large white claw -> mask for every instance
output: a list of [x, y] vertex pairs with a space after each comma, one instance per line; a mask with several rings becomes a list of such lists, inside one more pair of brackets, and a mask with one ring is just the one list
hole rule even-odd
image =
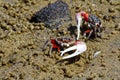
[[73, 50], [77, 50], [72, 54], [64, 57], [62, 57], [62, 59], [66, 59], [74, 57], [86, 51], [87, 49], [87, 45], [83, 42], [81, 42], [81, 43], [73, 46], [63, 51], [62, 52], [61, 56], [66, 52]]
[[82, 20], [81, 15], [80, 17], [77, 13], [77, 41], [79, 38], [80, 34], [81, 30], [80, 32], [80, 27], [82, 23]]

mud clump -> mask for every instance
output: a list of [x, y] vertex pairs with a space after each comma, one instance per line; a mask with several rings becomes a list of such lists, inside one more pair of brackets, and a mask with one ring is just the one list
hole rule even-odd
[[120, 31], [120, 23], [118, 23], [115, 25], [115, 29], [118, 31]]

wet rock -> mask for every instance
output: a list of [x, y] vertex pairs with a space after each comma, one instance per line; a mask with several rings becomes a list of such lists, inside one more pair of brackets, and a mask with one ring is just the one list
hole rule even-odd
[[45, 24], [46, 26], [51, 29], [60, 27], [62, 25], [66, 22], [72, 21], [71, 20], [70, 12], [68, 6], [65, 2], [64, 2], [60, 0], [59, 0], [54, 3], [50, 4], [46, 7], [45, 7], [39, 11], [34, 14], [30, 21], [33, 22], [37, 22], [35, 23], [40, 22], [46, 23]]

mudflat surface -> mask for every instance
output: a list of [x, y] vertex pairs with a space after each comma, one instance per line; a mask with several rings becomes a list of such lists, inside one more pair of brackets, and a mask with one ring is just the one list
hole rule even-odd
[[[88, 40], [86, 43], [88, 48], [87, 51], [80, 55], [80, 59], [74, 63], [74, 59], [72, 59], [56, 63], [59, 59], [60, 57], [58, 52], [56, 58], [48, 55], [49, 47], [44, 53], [42, 50], [43, 45], [46, 40], [50, 38], [50, 36], [55, 37], [68, 36], [72, 36], [69, 34], [72, 30], [68, 30], [69, 26], [64, 25], [59, 28], [59, 31], [53, 30], [51, 30], [45, 27], [43, 23], [30, 23], [29, 21], [33, 14], [44, 7], [48, 5], [51, 1], [52, 4], [55, 0], [4, 0], [0, 0], [0, 80], [120, 80], [120, 17], [120, 5], [120, 1], [118, 0], [88, 0], [77, 0], [73, 0], [71, 3], [70, 0], [62, 0], [64, 1], [68, 4], [73, 18], [72, 25], [76, 26], [75, 17], [75, 7], [81, 7], [81, 10], [87, 11], [91, 11], [91, 13], [95, 14], [101, 19], [104, 29], [102, 33], [102, 39], [97, 38], [97, 40]], [[93, 57], [93, 56], [96, 51], [100, 51], [102, 52], [95, 57]], [[84, 41], [81, 34], [81, 36], [80, 40]], [[77, 30], [75, 26], [75, 33]]]

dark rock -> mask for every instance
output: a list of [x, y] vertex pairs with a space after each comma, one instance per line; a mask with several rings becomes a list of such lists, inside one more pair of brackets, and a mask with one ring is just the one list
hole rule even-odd
[[55, 28], [57, 28], [64, 24], [66, 22], [67, 22], [71, 21], [70, 10], [69, 12], [68, 5], [66, 3], [61, 0], [58, 0], [54, 3], [50, 4], [46, 7], [43, 8], [34, 14], [31, 19], [31, 22], [42, 22], [47, 26], [52, 29]]

